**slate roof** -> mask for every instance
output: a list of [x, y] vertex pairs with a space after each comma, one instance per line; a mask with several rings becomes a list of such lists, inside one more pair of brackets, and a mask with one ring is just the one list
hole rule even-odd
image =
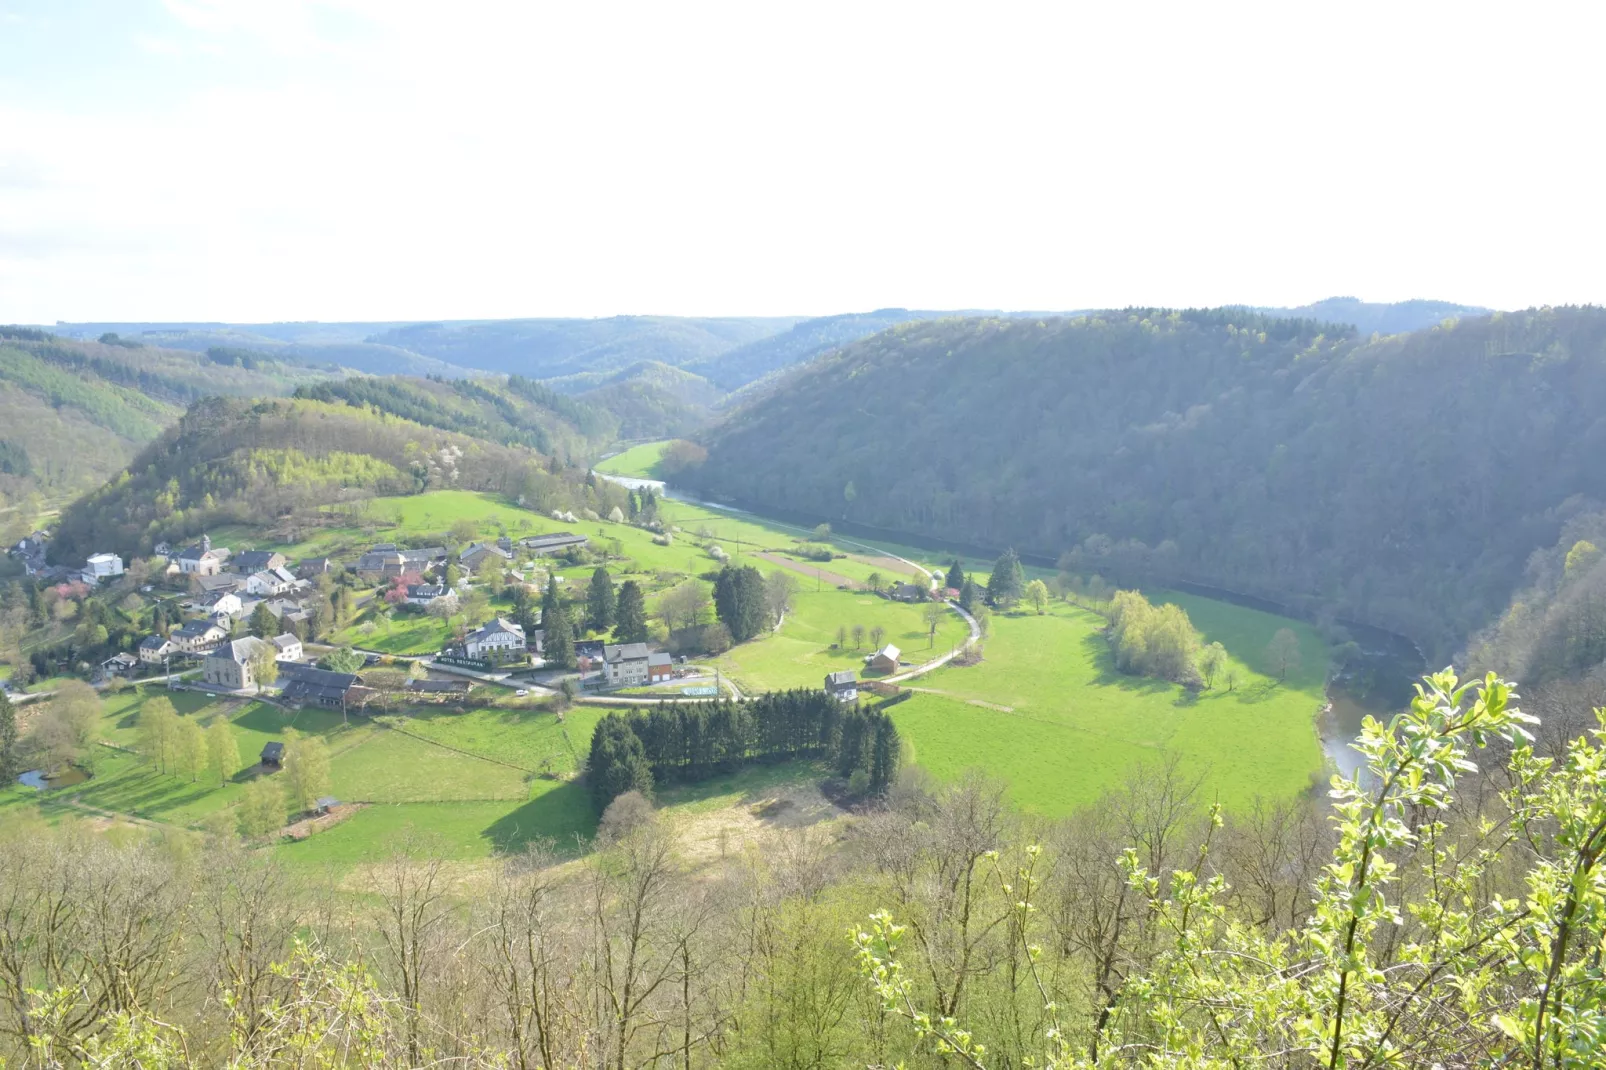
[[605, 662], [612, 664], [618, 664], [628, 661], [649, 660], [650, 652], [646, 643], [629, 643], [627, 644], [608, 644], [604, 646], [603, 654]]
[[841, 670], [828, 674], [825, 678], [825, 690], [834, 691], [850, 689], [856, 689], [858, 683], [855, 673], [851, 670]]

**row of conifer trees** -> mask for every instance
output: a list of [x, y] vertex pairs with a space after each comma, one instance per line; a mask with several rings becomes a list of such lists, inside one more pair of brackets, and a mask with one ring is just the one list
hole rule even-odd
[[697, 781], [731, 772], [747, 763], [811, 758], [827, 760], [837, 775], [850, 779], [856, 788], [872, 795], [886, 790], [895, 775], [901, 747], [897, 730], [890, 717], [876, 708], [843, 704], [824, 692], [802, 689], [770, 693], [738, 701], [723, 699], [700, 703], [660, 704], [649, 710], [608, 713], [596, 726], [589, 755], [588, 780], [599, 811], [620, 794], [634, 790], [650, 795], [655, 784]]

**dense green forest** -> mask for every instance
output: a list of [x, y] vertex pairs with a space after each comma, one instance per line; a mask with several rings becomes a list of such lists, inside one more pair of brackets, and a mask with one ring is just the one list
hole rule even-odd
[[536, 508], [584, 508], [593, 503], [585, 471], [522, 445], [509, 445], [416, 422], [381, 408], [309, 399], [251, 401], [214, 398], [197, 403], [105, 486], [71, 504], [61, 515], [51, 555], [67, 560], [101, 550], [144, 556], [156, 541], [184, 539], [225, 523], [248, 523], [265, 529], [292, 516], [305, 520], [328, 503], [454, 487], [522, 495]]
[[1128, 310], [1067, 319], [942, 321], [898, 327], [826, 356], [705, 434], [708, 463], [680, 480], [702, 491], [764, 506], [996, 548], [1011, 545], [1074, 570], [1123, 581], [1170, 579], [1214, 584], [1389, 627], [1414, 637], [1438, 659], [1503, 611], [1531, 553], [1554, 543], [1563, 525], [1606, 498], [1606, 310], [1588, 307], [1533, 310], [1451, 322], [1415, 333], [1368, 340], [1347, 327], [1226, 310]]
[[0, 328], [0, 510], [25, 502], [15, 513], [0, 514], [0, 530], [12, 534], [8, 517], [26, 526], [36, 509], [61, 502], [98, 486], [179, 416], [187, 404], [206, 395], [274, 395], [329, 373], [266, 360], [245, 368], [238, 361], [221, 363], [204, 355], [144, 345], [73, 341], [30, 328]]
[[791, 327], [794, 318], [685, 318], [654, 316], [620, 316], [601, 319], [531, 319], [446, 323], [424, 323], [396, 327], [369, 335], [368, 342], [400, 347], [444, 361], [490, 371], [546, 378], [589, 372], [619, 370], [642, 361], [654, 361], [679, 367]]

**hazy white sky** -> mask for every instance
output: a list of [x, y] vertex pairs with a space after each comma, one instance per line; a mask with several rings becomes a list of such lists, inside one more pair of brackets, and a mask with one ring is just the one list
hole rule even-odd
[[1339, 293], [1386, 301], [1420, 296], [1505, 307], [1606, 300], [1605, 4], [1064, 2], [1058, 3], [450, 3], [392, 0], [0, 0], [0, 321], [395, 319], [617, 314], [823, 314], [880, 307], [1046, 309], [1135, 304], [1298, 304]]

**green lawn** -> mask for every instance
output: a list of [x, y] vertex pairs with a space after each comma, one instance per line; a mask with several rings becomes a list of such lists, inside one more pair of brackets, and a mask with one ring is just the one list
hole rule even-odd
[[579, 850], [575, 837], [591, 838], [596, 829], [596, 816], [589, 797], [577, 782], [536, 781], [527, 802], [437, 802], [370, 805], [341, 823], [299, 842], [281, 844], [274, 849], [282, 860], [297, 865], [340, 868], [382, 859], [412, 839], [435, 856], [451, 859], [479, 859], [499, 852], [516, 851], [533, 838], [544, 837], [552, 840], [561, 852], [572, 854]]
[[336, 645], [348, 646], [400, 655], [423, 655], [437, 653], [452, 635], [445, 621], [430, 616], [398, 613], [387, 623], [372, 621], [371, 611], [364, 610], [353, 624], [329, 637], [328, 641]]
[[343, 800], [393, 803], [451, 801], [520, 800], [528, 795], [522, 772], [506, 766], [456, 752], [398, 731], [380, 729], [358, 745], [334, 757], [330, 764], [332, 794]]
[[[1308, 789], [1323, 762], [1313, 719], [1321, 706], [1327, 654], [1310, 628], [1272, 615], [1215, 602], [1157, 592], [1155, 596], [1183, 603], [1207, 641], [1220, 641], [1228, 650], [1240, 678], [1231, 693], [1223, 686], [1195, 695], [1175, 685], [1116, 673], [1097, 616], [1060, 602], [1045, 617], [1029, 613], [995, 615], [982, 664], [964, 668], [946, 667], [916, 681], [916, 686], [933, 690], [892, 708], [916, 761], [944, 779], [976, 766], [1008, 781], [1015, 800], [1024, 808], [1048, 814], [1065, 814], [1122, 782], [1134, 765], [1175, 752], [1188, 770], [1207, 773], [1207, 793], [1233, 806], [1257, 796], [1286, 797]], [[1265, 646], [1278, 628], [1290, 626], [1301, 639], [1302, 668], [1284, 684], [1262, 673]]]
[[921, 616], [924, 606], [895, 602], [864, 592], [845, 592], [830, 588], [820, 591], [804, 589], [795, 596], [794, 605], [779, 633], [738, 646], [712, 662], [749, 692], [797, 687], [820, 687], [825, 674], [845, 668], [863, 672], [863, 656], [875, 649], [867, 635], [861, 647], [855, 649], [850, 635], [846, 649], [833, 649], [838, 626], [861, 624], [868, 630], [878, 624], [886, 629], [885, 642], [900, 646], [907, 661], [918, 663], [941, 654], [963, 641], [968, 631], [956, 613], [945, 614], [934, 644], [928, 646], [928, 629]]
[[598, 471], [628, 477], [651, 479], [659, 479], [658, 466], [665, 449], [672, 440], [664, 440], [637, 445], [597, 463], [594, 468]]
[[563, 723], [559, 723], [555, 714], [544, 709], [510, 709], [476, 708], [460, 713], [443, 710], [415, 710], [405, 723], [406, 731], [459, 750], [515, 766], [527, 772], [564, 773], [574, 771], [589, 749], [592, 730], [605, 711], [589, 706], [575, 706], [565, 713]]

